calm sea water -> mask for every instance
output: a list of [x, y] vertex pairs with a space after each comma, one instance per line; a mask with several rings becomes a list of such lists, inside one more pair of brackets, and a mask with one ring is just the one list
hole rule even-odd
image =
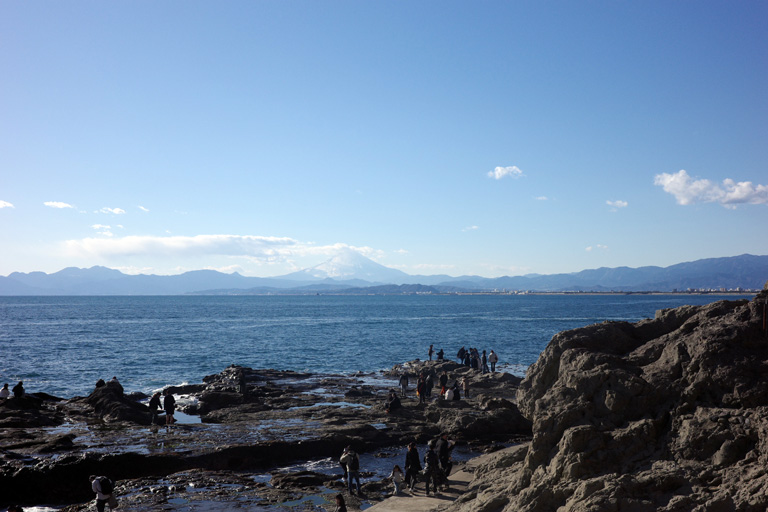
[[654, 316], [655, 310], [689, 304], [704, 304], [725, 298], [734, 300], [740, 297], [707, 295], [545, 295], [511, 296], [480, 295], [474, 296], [278, 296], [220, 297], [216, 296], [78, 297], [0, 297], [0, 383], [23, 381], [28, 392], [42, 391], [64, 397], [88, 395], [97, 379], [118, 376], [127, 391], [149, 392], [167, 385], [200, 382], [204, 376], [217, 373], [232, 363], [249, 367], [332, 373], [375, 372], [415, 358], [426, 359], [429, 344], [445, 350], [447, 358], [453, 358], [461, 346], [497, 351], [502, 369], [521, 375], [533, 363], [555, 333], [607, 320], [636, 321]]

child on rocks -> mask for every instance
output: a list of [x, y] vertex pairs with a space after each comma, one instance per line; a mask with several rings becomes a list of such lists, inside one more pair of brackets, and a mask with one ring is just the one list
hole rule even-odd
[[403, 473], [399, 465], [395, 465], [389, 477], [392, 481], [394, 486], [394, 495], [400, 495], [401, 493], [400, 486], [404, 479]]

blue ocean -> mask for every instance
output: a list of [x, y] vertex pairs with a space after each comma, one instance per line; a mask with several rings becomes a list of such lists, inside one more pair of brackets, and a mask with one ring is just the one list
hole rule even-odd
[[636, 321], [654, 316], [656, 310], [688, 304], [705, 304], [723, 299], [734, 300], [753, 296], [679, 295], [423, 295], [401, 296], [150, 296], [70, 297], [0, 297], [0, 383], [23, 381], [28, 392], [44, 392], [65, 398], [88, 395], [97, 380], [117, 376], [127, 391], [149, 392], [170, 385], [201, 382], [204, 376], [217, 373], [233, 363], [247, 367], [343, 374], [379, 371], [411, 359], [426, 359], [429, 345], [444, 350], [447, 358], [454, 358], [460, 346], [497, 351], [501, 369], [522, 376], [557, 332], [609, 320]]

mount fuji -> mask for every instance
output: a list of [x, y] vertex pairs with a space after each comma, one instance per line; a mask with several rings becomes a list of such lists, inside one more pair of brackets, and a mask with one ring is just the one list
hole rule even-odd
[[295, 281], [319, 281], [329, 279], [337, 281], [364, 281], [369, 284], [374, 283], [401, 284], [414, 278], [405, 272], [382, 265], [352, 250], [344, 250], [321, 264], [282, 276], [279, 278]]

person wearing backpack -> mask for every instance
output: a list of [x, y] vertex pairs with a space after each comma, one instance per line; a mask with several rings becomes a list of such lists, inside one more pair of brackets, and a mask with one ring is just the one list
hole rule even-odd
[[353, 494], [352, 483], [354, 478], [356, 482], [357, 493], [360, 494], [360, 490], [359, 461], [359, 457], [350, 445], [344, 451], [340, 459], [340, 463], [346, 464], [348, 473], [347, 483], [350, 494]]
[[98, 512], [104, 512], [106, 504], [109, 504], [111, 509], [117, 506], [117, 502], [113, 495], [114, 491], [114, 482], [105, 476], [98, 476], [92, 475], [89, 479], [92, 484], [92, 489], [96, 494], [96, 507]]

